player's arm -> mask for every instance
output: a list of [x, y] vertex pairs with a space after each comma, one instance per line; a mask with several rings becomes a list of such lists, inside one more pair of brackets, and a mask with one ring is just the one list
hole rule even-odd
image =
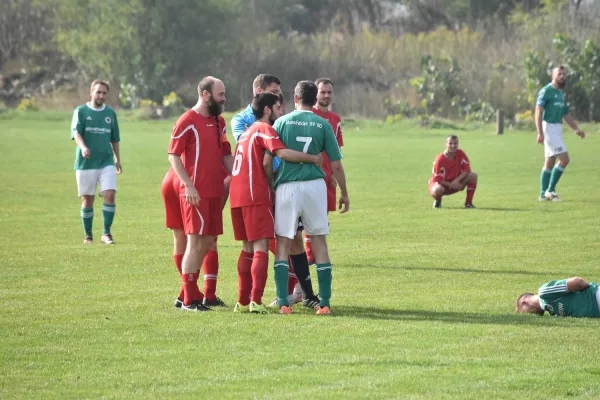
[[193, 205], [197, 205], [199, 203], [200, 199], [197, 189], [194, 186], [192, 181], [187, 172], [181, 159], [180, 155], [174, 154], [169, 154], [169, 161], [174, 171], [177, 176], [185, 186], [185, 194], [186, 200], [189, 204]]
[[87, 147], [83, 138], [83, 135], [85, 128], [82, 118], [80, 118], [79, 113], [79, 109], [76, 109], [73, 114], [71, 126], [71, 138], [75, 141], [77, 145], [80, 149], [83, 157], [89, 160], [91, 152], [88, 147]]
[[348, 211], [350, 205], [346, 183], [345, 171], [342, 164], [340, 160], [331, 161], [332, 173], [336, 180], [340, 189], [339, 209], [342, 209], [341, 213], [344, 213]]
[[535, 115], [535, 121], [537, 133], [537, 143], [543, 143], [544, 139], [543, 125], [542, 121], [544, 109], [546, 102], [545, 95], [546, 91], [543, 88], [538, 95], [536, 102]]
[[118, 142], [111, 142], [111, 144], [114, 156], [115, 165], [116, 173], [119, 174], [122, 172], [122, 168], [120, 160], [120, 142], [116, 141]]
[[232, 133], [234, 138], [236, 142], [240, 139], [239, 138], [248, 127], [249, 126], [245, 120], [242, 115], [242, 113], [239, 113], [234, 116], [231, 121]]
[[263, 169], [265, 172], [267, 179], [269, 185], [272, 190], [274, 190], [274, 178], [273, 161], [273, 157], [269, 152], [265, 152], [265, 154], [263, 160]]
[[578, 292], [586, 289], [590, 286], [588, 282], [581, 278], [577, 277], [573, 277], [566, 280], [567, 290], [570, 292]]
[[113, 150], [114, 161], [115, 163], [116, 173], [119, 174], [122, 172], [122, 168], [120, 160], [120, 149], [119, 145], [120, 139], [120, 131], [117, 118], [116, 113], [113, 113], [112, 120], [111, 139], [110, 143]]
[[320, 168], [323, 162], [323, 158], [322, 154], [314, 155], [309, 154], [289, 149], [284, 148], [280, 149], [274, 150], [275, 155], [281, 159], [289, 162], [302, 163], [313, 163]]
[[563, 118], [566, 123], [573, 129], [578, 136], [582, 139], [585, 137], [585, 132], [580, 129], [579, 128], [577, 123], [573, 117], [569, 114], [566, 114]]

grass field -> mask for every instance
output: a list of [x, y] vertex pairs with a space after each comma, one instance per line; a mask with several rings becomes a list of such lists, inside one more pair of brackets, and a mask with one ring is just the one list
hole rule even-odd
[[[349, 214], [331, 216], [330, 248], [334, 267], [333, 316], [319, 317], [297, 305], [293, 316], [232, 314], [232, 307], [208, 313], [185, 313], [172, 308], [180, 283], [171, 258], [172, 234], [164, 228], [160, 185], [168, 164], [166, 152], [172, 122], [131, 122], [121, 119], [123, 173], [118, 179], [117, 211], [113, 232], [118, 245], [109, 247], [97, 243], [84, 247], [73, 168], [74, 145], [69, 139], [69, 113], [0, 119], [2, 197], [0, 201], [0, 398], [344, 398], [600, 398], [600, 320], [524, 316], [513, 314], [514, 299], [523, 291], [534, 291], [546, 281], [574, 276], [600, 281], [600, 194], [599, 175], [600, 127], [587, 125], [588, 138], [581, 142], [570, 132], [565, 136], [572, 160], [557, 189], [564, 203], [537, 203], [543, 151], [532, 132], [509, 131], [496, 137], [491, 126], [468, 130], [427, 130], [408, 123], [385, 125], [373, 122], [352, 122], [345, 124], [344, 164], [348, 177], [351, 205]], [[456, 133], [481, 180], [475, 198], [476, 210], [463, 210], [464, 192], [444, 199], [444, 209], [433, 210], [426, 190], [432, 161], [449, 133]], [[236, 302], [236, 260], [241, 246], [233, 241], [229, 213], [225, 213], [225, 234], [220, 238], [220, 269], [218, 295], [232, 306]], [[101, 214], [96, 202], [95, 237], [100, 238]], [[265, 299], [275, 297], [271, 269]]]

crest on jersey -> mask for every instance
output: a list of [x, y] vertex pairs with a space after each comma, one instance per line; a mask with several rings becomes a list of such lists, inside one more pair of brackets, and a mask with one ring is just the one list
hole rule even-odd
[[109, 124], [113, 121], [111, 119], [108, 115], [106, 118], [105, 116], [105, 122]]
[[551, 313], [555, 311], [554, 310], [552, 306], [553, 305], [547, 304], [546, 303], [545, 310]]

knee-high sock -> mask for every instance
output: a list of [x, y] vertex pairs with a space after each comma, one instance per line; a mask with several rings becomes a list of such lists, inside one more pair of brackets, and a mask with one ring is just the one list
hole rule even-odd
[[94, 212], [93, 208], [81, 208], [81, 215], [84, 232], [85, 236], [88, 237], [92, 238], [93, 236], [92, 232], [92, 228]]
[[[181, 278], [182, 272], [182, 266], [183, 254], [175, 254], [177, 255], [173, 255], [174, 261], [178, 272]], [[178, 297], [178, 298], [183, 300], [184, 296], [184, 288], [182, 283], [180, 290], [180, 293]]]
[[540, 183], [540, 190], [541, 192], [540, 197], [544, 197], [545, 193], [547, 190], [549, 186], [550, 181], [552, 172], [550, 169], [545, 169], [545, 168], [541, 170]]
[[312, 251], [312, 244], [310, 235], [306, 234], [304, 234], [304, 240], [307, 258], [308, 258], [310, 264], [314, 263], [314, 255]]
[[268, 275], [268, 253], [258, 251], [254, 253], [253, 261], [251, 267], [252, 285], [251, 296], [251, 300], [258, 304], [262, 304], [262, 298]]
[[292, 266], [297, 277], [298, 281], [302, 288], [303, 293], [305, 298], [313, 297], [314, 295], [310, 273], [309, 265], [306, 252], [301, 254], [290, 256]]
[[467, 190], [465, 204], [472, 204], [473, 199], [477, 185], [476, 183], [470, 183], [467, 185], [466, 192]]
[[185, 305], [189, 305], [195, 301], [202, 301], [204, 296], [200, 291], [197, 282], [200, 273], [191, 273], [187, 274], [183, 273], [181, 277], [182, 277], [182, 281], [184, 290], [184, 295], [183, 299]]
[[113, 222], [116, 210], [116, 206], [117, 205], [113, 204], [112, 205], [104, 203], [102, 207], [102, 211], [104, 224], [104, 229], [103, 234], [110, 234], [110, 230]]
[[239, 256], [238, 261], [237, 267], [238, 275], [238, 302], [242, 305], [248, 305], [251, 299], [250, 298], [253, 285], [252, 278], [252, 269], [254, 253], [249, 253], [242, 250]]
[[560, 165], [556, 165], [553, 169], [551, 175], [549, 183], [548, 190], [550, 192], [555, 192], [556, 190], [556, 186], [561, 177], [563, 173], [565, 168]]
[[289, 268], [288, 275], [288, 294], [293, 294], [295, 285], [298, 283], [298, 279], [292, 268], [291, 258], [288, 258], [288, 264]]
[[321, 306], [330, 306], [330, 301], [332, 290], [332, 266], [331, 262], [326, 264], [317, 264], [317, 272], [319, 285], [320, 303]]
[[276, 288], [276, 294], [278, 298], [279, 304], [280, 307], [285, 305], [289, 306], [288, 297], [288, 292], [287, 288], [289, 271], [288, 260], [277, 260], [274, 264], [274, 272]]
[[215, 249], [208, 252], [203, 261], [204, 289], [204, 294], [208, 301], [214, 301], [216, 298], [216, 290], [218, 274], [219, 264], [218, 253]]

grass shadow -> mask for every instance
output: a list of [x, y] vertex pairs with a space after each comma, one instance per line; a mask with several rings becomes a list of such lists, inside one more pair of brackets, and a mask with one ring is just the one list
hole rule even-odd
[[571, 322], [576, 322], [571, 318], [562, 318], [546, 316], [542, 317], [532, 315], [504, 314], [491, 314], [460, 312], [450, 312], [419, 310], [385, 309], [370, 307], [348, 306], [335, 306], [333, 315], [337, 316], [352, 317], [364, 319], [408, 321], [439, 322], [469, 324], [498, 325], [522, 325], [546, 327], [549, 326], [571, 328]]

